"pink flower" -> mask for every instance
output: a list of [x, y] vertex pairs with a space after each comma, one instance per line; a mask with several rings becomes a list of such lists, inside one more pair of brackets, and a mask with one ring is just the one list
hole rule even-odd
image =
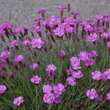
[[79, 70], [77, 71], [73, 71], [72, 73], [72, 77], [76, 79], [79, 79], [83, 77], [83, 73]]
[[81, 51], [79, 55], [79, 59], [82, 61], [88, 60], [89, 58], [88, 53], [85, 51]]
[[5, 93], [7, 89], [6, 85], [2, 84], [0, 84], [0, 95], [4, 94]]
[[105, 80], [107, 80], [107, 76], [106, 73], [103, 73], [101, 76], [101, 80], [107, 81]]
[[40, 49], [44, 46], [45, 42], [40, 38], [35, 38], [33, 39], [31, 45], [32, 43], [32, 48], [35, 48]]
[[90, 58], [96, 58], [98, 56], [97, 51], [94, 50], [88, 53], [88, 54]]
[[52, 93], [48, 93], [50, 94], [44, 94], [43, 99], [44, 103], [51, 104], [53, 104], [55, 100], [55, 95]]
[[97, 15], [96, 18], [96, 20], [103, 20], [103, 16], [101, 15]]
[[[84, 24], [84, 28], [86, 32], [93, 32], [94, 30], [93, 26], [92, 26], [88, 23], [86, 24]], [[93, 36], [92, 38], [89, 36], [88, 35], [89, 39], [88, 37], [87, 42], [89, 40], [90, 43], [92, 39], [93, 40]], [[91, 33], [91, 35], [92, 35], [92, 34]]]
[[84, 63], [86, 67], [87, 67], [91, 66], [95, 64], [95, 61], [92, 59], [87, 59], [89, 60], [85, 60]]
[[34, 25], [32, 31], [33, 29], [33, 33], [34, 32], [40, 33], [42, 30], [41, 26], [37, 25]]
[[107, 42], [106, 43], [107, 47], [110, 48], [110, 41], [109, 41]]
[[65, 33], [64, 28], [62, 25], [59, 25], [53, 32], [56, 36], [61, 37], [63, 37]]
[[66, 54], [65, 53], [64, 49], [61, 49], [58, 53], [58, 54], [60, 58], [64, 58]]
[[9, 58], [10, 54], [11, 53], [7, 50], [5, 50], [0, 53], [0, 58], [4, 59], [5, 60]]
[[60, 18], [56, 16], [52, 16], [48, 19], [47, 24], [50, 28], [55, 28], [59, 23], [60, 25]]
[[55, 98], [54, 103], [57, 104], [61, 103], [61, 97], [57, 96], [55, 96]]
[[104, 71], [103, 75], [104, 73], [105, 79], [106, 81], [107, 79], [110, 80], [110, 68], [108, 69], [105, 71]]
[[75, 86], [76, 84], [76, 80], [72, 77], [68, 77], [66, 81], [67, 81], [67, 84], [71, 86]]
[[15, 34], [25, 34], [26, 30], [27, 32], [27, 27], [23, 25], [16, 27], [15, 30]]
[[56, 69], [57, 69], [55, 65], [53, 64], [49, 64], [46, 69], [46, 71], [49, 77], [54, 78], [56, 74]]
[[24, 97], [23, 96], [19, 96], [15, 98], [14, 99], [13, 104], [16, 106], [21, 106], [24, 102]]
[[73, 70], [74, 71], [70, 66], [67, 70], [66, 68], [66, 71], [68, 75], [72, 75]]
[[23, 41], [23, 45], [26, 47], [29, 47], [31, 43], [29, 39], [27, 39]]
[[106, 100], [110, 101], [110, 93], [109, 91], [106, 95]]
[[60, 95], [64, 93], [65, 91], [65, 87], [62, 83], [58, 83], [58, 84], [53, 86], [53, 92], [57, 95], [59, 96]]
[[101, 34], [101, 38], [106, 39], [108, 39], [110, 35], [108, 35], [110, 34], [105, 32]]
[[37, 75], [36, 75], [31, 78], [31, 82], [36, 85], [38, 85], [41, 81], [41, 77], [40, 77]]
[[18, 40], [13, 40], [10, 42], [10, 46], [13, 47], [18, 47], [19, 45], [19, 44]]
[[75, 19], [72, 17], [68, 17], [64, 20], [64, 24], [65, 23], [71, 26], [75, 26], [77, 23], [76, 19]]
[[88, 42], [92, 42], [92, 43], [96, 42], [97, 38], [98, 40], [98, 35], [95, 33], [91, 33], [91, 34], [87, 36], [87, 40]]
[[53, 87], [52, 85], [48, 84], [46, 85], [44, 85], [43, 88], [43, 93], [50, 94], [48, 93], [52, 93]]
[[77, 70], [81, 68], [80, 65], [80, 59], [78, 57], [74, 57], [74, 55], [70, 60], [70, 62], [72, 69]]
[[71, 33], [76, 31], [75, 30], [72, 26], [66, 24], [65, 28], [65, 32], [67, 33]]
[[14, 63], [22, 63], [24, 60], [24, 56], [22, 55], [18, 55], [16, 56], [14, 61], [16, 62]]
[[38, 63], [34, 63], [30, 65], [31, 69], [36, 70], [40, 69], [39, 68], [39, 64]]
[[5, 31], [9, 29], [12, 29], [13, 25], [9, 22], [5, 22], [1, 24], [0, 25], [0, 29], [4, 30]]
[[93, 80], [97, 80], [97, 81], [101, 80], [102, 73], [99, 71], [95, 71], [91, 73], [92, 77]]
[[86, 92], [86, 96], [92, 100], [96, 100], [99, 96], [97, 92], [93, 87], [92, 89], [88, 89]]

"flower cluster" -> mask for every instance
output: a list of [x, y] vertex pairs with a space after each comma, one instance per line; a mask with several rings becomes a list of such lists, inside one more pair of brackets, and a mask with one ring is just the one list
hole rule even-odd
[[99, 81], [103, 80], [101, 81], [106, 80], [110, 80], [110, 68], [107, 69], [103, 72], [102, 72], [98, 70], [92, 72], [91, 75], [93, 80]]
[[79, 55], [79, 59], [83, 62], [86, 67], [89, 67], [95, 64], [95, 59], [98, 55], [96, 51], [94, 50], [89, 52], [83, 51], [81, 51]]
[[61, 97], [65, 91], [65, 86], [61, 83], [57, 83], [59, 84], [53, 85], [48, 84], [43, 86], [43, 90], [44, 96], [43, 97], [43, 101], [48, 104], [56, 104], [61, 102]]
[[68, 70], [67, 68], [67, 73], [68, 75], [67, 80], [67, 84], [71, 86], [75, 86], [76, 84], [76, 80], [80, 79], [84, 76], [81, 70], [81, 63], [79, 58], [75, 56], [74, 56], [70, 58], [70, 66]]

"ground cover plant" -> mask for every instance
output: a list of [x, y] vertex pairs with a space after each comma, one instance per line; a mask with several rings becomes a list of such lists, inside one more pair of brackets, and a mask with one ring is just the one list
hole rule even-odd
[[110, 52], [110, 34], [109, 30], [110, 22], [110, 16], [106, 15], [97, 15], [94, 19], [90, 20], [84, 20], [80, 19], [80, 14], [71, 10], [70, 4], [65, 5], [61, 5], [57, 7], [59, 15], [49, 15], [46, 9], [42, 8], [36, 12], [37, 14], [33, 25], [31, 29], [23, 25], [17, 26], [14, 25], [9, 22], [7, 22], [0, 24], [0, 110], [109, 110], [110, 108]]

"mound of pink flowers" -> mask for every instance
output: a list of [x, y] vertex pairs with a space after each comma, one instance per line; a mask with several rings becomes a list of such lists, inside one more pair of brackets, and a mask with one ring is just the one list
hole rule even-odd
[[[0, 24], [0, 84], [0, 97], [5, 97], [8, 93], [10, 96], [10, 92], [13, 87], [8, 81], [16, 80], [15, 83], [21, 77], [21, 82], [27, 83], [28, 82], [31, 86], [33, 93], [35, 97], [38, 93], [36, 89], [38, 86], [41, 90], [41, 100], [44, 104], [51, 105], [56, 105], [63, 102], [66, 92], [73, 88], [73, 89], [78, 87], [83, 89], [83, 94], [86, 99], [84, 100], [91, 100], [100, 103], [104, 101], [106, 102], [110, 102], [110, 89], [109, 85], [110, 77], [110, 52], [109, 54], [110, 46], [110, 32], [109, 28], [110, 24], [110, 16], [104, 15], [96, 16], [96, 18], [92, 20], [82, 20], [79, 16], [79, 12], [75, 12], [71, 10], [70, 4], [66, 5], [62, 5], [57, 7], [59, 12], [58, 16], [53, 15], [49, 17], [47, 10], [43, 8], [37, 11], [37, 16], [36, 16], [34, 24], [31, 29], [23, 25], [17, 26], [14, 25], [9, 22], [7, 22]], [[13, 96], [10, 99], [11, 105], [15, 107], [20, 107], [24, 106], [27, 102], [26, 103], [27, 98], [25, 93], [19, 92], [14, 92]], [[22, 88], [22, 83], [18, 82], [18, 89], [21, 83], [21, 91], [26, 87]], [[17, 91], [17, 85], [15, 90], [13, 91]], [[22, 77], [24, 77], [24, 80], [22, 80]], [[32, 100], [32, 104], [35, 102]]]

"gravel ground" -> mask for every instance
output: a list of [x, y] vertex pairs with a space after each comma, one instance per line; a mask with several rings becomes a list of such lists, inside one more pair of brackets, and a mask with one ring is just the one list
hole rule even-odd
[[97, 14], [101, 14], [105, 13], [106, 14], [110, 14], [110, 0], [0, 0], [0, 22], [4, 22], [5, 21], [10, 20], [14, 23], [16, 24], [16, 23], [18, 24], [25, 23], [30, 25], [32, 22], [35, 15], [35, 10], [39, 8], [44, 7], [48, 9], [51, 14], [55, 13], [55, 6], [59, 4], [64, 3], [64, 4], [68, 2], [70, 2], [74, 10], [79, 10], [81, 14], [81, 17], [84, 18], [89, 18], [96, 15]]

